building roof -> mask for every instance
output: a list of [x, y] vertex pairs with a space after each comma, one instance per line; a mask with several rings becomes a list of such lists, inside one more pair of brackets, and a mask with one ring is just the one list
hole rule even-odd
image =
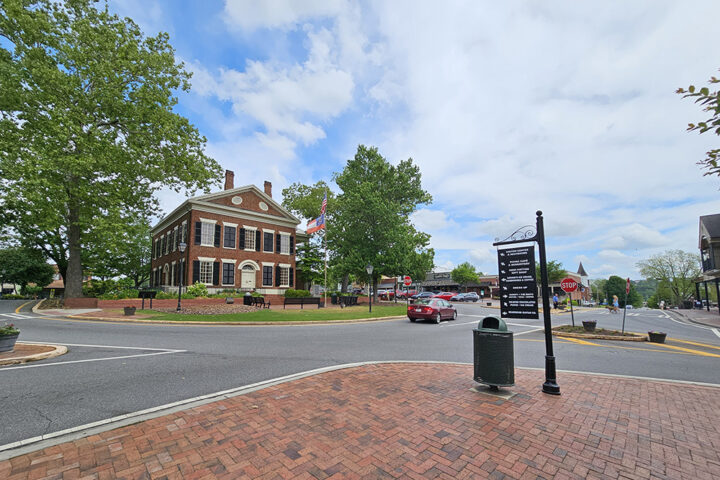
[[582, 262], [580, 262], [579, 267], [577, 273], [582, 277], [587, 277], [589, 276], [586, 272], [583, 267]]

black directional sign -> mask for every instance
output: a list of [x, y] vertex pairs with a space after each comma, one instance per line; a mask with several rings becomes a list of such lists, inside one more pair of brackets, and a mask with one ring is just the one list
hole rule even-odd
[[530, 319], [539, 319], [534, 246], [498, 250], [498, 263], [501, 309], [501, 318]]

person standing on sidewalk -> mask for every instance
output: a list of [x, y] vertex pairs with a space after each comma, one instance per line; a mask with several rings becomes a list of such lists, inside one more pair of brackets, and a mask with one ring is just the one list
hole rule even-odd
[[558, 307], [559, 299], [556, 293], [553, 296], [553, 301], [554, 309], [557, 309]]

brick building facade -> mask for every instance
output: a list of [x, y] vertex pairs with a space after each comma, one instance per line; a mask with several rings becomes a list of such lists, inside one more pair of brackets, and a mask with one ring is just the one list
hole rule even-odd
[[[263, 191], [253, 185], [234, 188], [234, 173], [226, 170], [225, 189], [220, 192], [189, 198], [152, 228], [152, 257], [151, 286], [176, 293], [181, 277], [183, 287], [198, 282], [205, 284], [212, 294], [227, 289], [253, 291], [269, 296], [282, 295], [286, 289], [295, 287], [295, 247], [297, 242], [306, 240], [305, 233], [296, 231], [299, 220], [272, 199], [272, 184], [266, 180]], [[185, 252], [181, 254], [179, 246], [183, 241], [187, 246]]]

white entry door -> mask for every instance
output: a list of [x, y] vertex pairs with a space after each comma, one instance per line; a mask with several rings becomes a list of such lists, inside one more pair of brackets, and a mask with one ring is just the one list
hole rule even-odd
[[254, 268], [250, 265], [246, 265], [242, 267], [241, 280], [241, 288], [246, 289], [254, 289], [256, 280], [256, 273]]

